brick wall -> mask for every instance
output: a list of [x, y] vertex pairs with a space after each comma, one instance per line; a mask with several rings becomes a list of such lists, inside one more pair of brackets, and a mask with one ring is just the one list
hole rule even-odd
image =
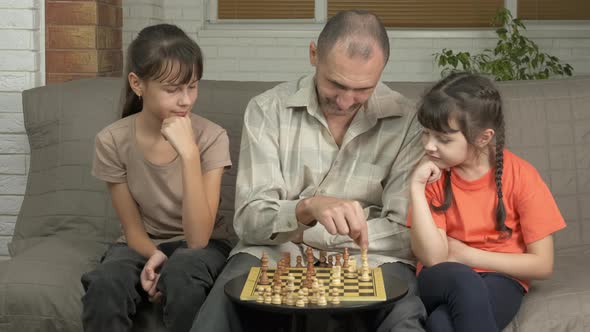
[[123, 62], [121, 49], [122, 45], [122, 0], [46, 0], [45, 16], [46, 30], [46, 83], [60, 82], [75, 79], [99, 76], [121, 76]]
[[127, 47], [139, 31], [146, 26], [164, 22], [164, 11], [163, 6], [164, 0], [123, 0], [123, 52], [126, 52]]
[[40, 49], [39, 41], [41, 36], [39, 28], [40, 24], [40, 0], [0, 0], [0, 259], [6, 258], [8, 254], [6, 245], [10, 240], [13, 233], [17, 214], [20, 208], [25, 190], [29, 148], [23, 122], [21, 95], [22, 90], [42, 85], [42, 78], [40, 74]]

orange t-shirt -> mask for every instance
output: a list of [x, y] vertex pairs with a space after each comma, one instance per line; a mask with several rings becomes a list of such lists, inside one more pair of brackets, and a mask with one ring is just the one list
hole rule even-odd
[[[548, 188], [538, 172], [531, 164], [515, 155], [508, 150], [504, 150], [504, 166], [502, 180], [502, 184], [506, 216], [505, 224], [512, 229], [512, 236], [504, 241], [499, 239], [500, 233], [495, 230], [495, 220], [497, 201], [496, 187], [494, 177], [495, 167], [486, 174], [475, 181], [466, 181], [452, 171], [451, 182], [453, 194], [453, 200], [451, 206], [445, 211], [435, 211], [431, 209], [433, 219], [437, 226], [446, 231], [447, 235], [463, 242], [471, 247], [492, 252], [511, 253], [526, 253], [526, 245], [542, 239], [551, 234], [565, 227], [565, 222]], [[432, 184], [427, 185], [425, 193], [427, 201], [439, 207], [444, 199], [444, 181], [446, 173], [441, 178]], [[528, 289], [528, 280], [518, 280], [527, 291]], [[475, 271], [485, 272], [487, 271], [473, 266]], [[411, 215], [408, 214], [408, 225], [411, 225]], [[423, 266], [419, 263], [419, 269]]]

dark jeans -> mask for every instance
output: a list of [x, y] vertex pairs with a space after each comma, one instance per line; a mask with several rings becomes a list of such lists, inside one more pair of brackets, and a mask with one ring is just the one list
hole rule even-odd
[[524, 294], [524, 289], [516, 280], [499, 273], [478, 273], [462, 263], [446, 262], [422, 270], [418, 277], [418, 285], [421, 298], [429, 315], [426, 326], [427, 331], [478, 331], [482, 332], [493, 331], [500, 331], [509, 324], [519, 310]]
[[[147, 300], [147, 294], [142, 288], [140, 282], [140, 274], [147, 260], [125, 244], [114, 244], [105, 254], [96, 269], [83, 275], [81, 280], [86, 293], [82, 298], [83, 305], [82, 322], [85, 331], [107, 331], [112, 332], [129, 331], [132, 325], [132, 318], [139, 303]], [[169, 330], [182, 332], [190, 329], [195, 316], [224, 265], [231, 248], [227, 242], [223, 241], [210, 240], [208, 246], [202, 249], [188, 249], [185, 241], [178, 241], [159, 245], [159, 249], [169, 257], [162, 267], [157, 289], [162, 292], [163, 322]]]
[[[243, 330], [237, 308], [225, 294], [224, 289], [225, 284], [234, 278], [246, 273], [254, 266], [260, 266], [260, 260], [252, 255], [241, 253], [231, 257], [212, 289], [209, 296], [201, 308], [192, 327], [191, 332], [207, 331], [226, 332], [239, 332]], [[408, 282], [409, 288], [408, 294], [402, 299], [398, 301], [392, 310], [378, 314], [377, 320], [382, 321], [377, 331], [424, 331], [423, 325], [426, 314], [424, 307], [417, 294], [417, 284], [414, 271], [409, 265], [398, 263], [391, 263], [381, 265], [384, 278], [392, 275]]]

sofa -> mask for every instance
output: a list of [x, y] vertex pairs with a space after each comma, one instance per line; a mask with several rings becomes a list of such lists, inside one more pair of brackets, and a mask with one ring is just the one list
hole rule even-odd
[[[93, 268], [109, 245], [121, 232], [104, 183], [90, 176], [95, 134], [103, 127], [119, 118], [121, 79], [96, 78], [46, 86], [23, 91], [24, 121], [30, 144], [31, 155], [26, 192], [9, 248], [11, 259], [0, 262], [0, 331], [81, 331], [81, 297], [83, 293], [80, 276]], [[498, 83], [505, 100], [508, 147], [531, 162], [541, 173], [554, 195], [568, 226], [556, 235], [556, 254], [554, 274], [550, 280], [534, 282], [517, 316], [505, 331], [535, 332], [540, 331], [590, 331], [590, 270], [590, 76], [561, 80], [506, 82]], [[199, 84], [200, 94], [194, 111], [226, 128], [229, 134], [234, 167], [224, 175], [222, 184], [220, 214], [232, 224], [236, 172], [243, 112], [249, 99], [277, 83], [270, 82], [203, 81]], [[139, 308], [134, 320], [134, 331], [163, 331], [158, 307], [148, 304]], [[389, 86], [416, 101], [431, 83], [388, 82]]]

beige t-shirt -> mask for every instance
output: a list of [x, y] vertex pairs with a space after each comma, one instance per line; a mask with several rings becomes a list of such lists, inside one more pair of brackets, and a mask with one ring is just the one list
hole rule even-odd
[[[183, 188], [181, 162], [178, 156], [171, 162], [165, 165], [155, 165], [147, 160], [137, 145], [135, 130], [135, 121], [138, 113], [119, 120], [105, 128], [97, 134], [95, 142], [95, 152], [92, 175], [107, 182], [116, 183], [127, 183], [130, 193], [136, 202], [147, 233], [157, 243], [184, 238], [182, 219]], [[231, 166], [229, 147], [229, 141], [226, 131], [216, 124], [202, 117], [191, 113], [192, 126], [196, 137], [196, 142], [201, 154], [201, 170], [203, 174], [212, 169]], [[230, 239], [233, 235], [230, 227], [225, 226], [222, 219], [218, 218], [211, 239]], [[123, 236], [118, 241], [126, 241]]]

